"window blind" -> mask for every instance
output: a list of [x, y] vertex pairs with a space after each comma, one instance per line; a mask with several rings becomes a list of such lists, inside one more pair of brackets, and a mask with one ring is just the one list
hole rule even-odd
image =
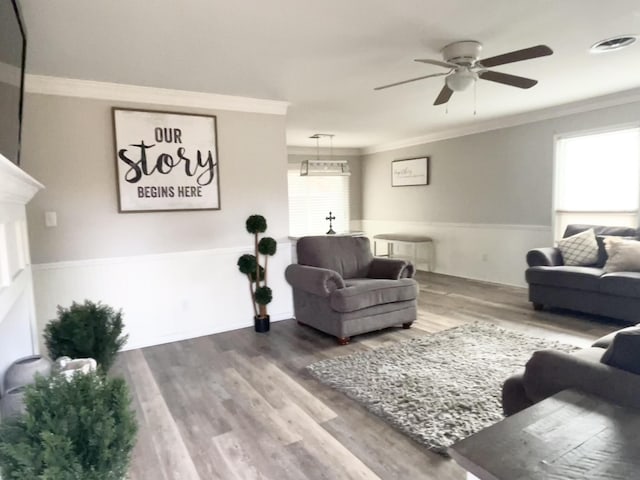
[[572, 223], [602, 224], [636, 226], [640, 197], [640, 128], [630, 128], [595, 134], [567, 137], [558, 139], [556, 145], [556, 171], [555, 194], [556, 238], [560, 238], [567, 224]]
[[300, 164], [289, 164], [288, 177], [288, 187], [290, 235], [295, 236], [325, 234], [329, 228], [329, 223], [326, 219], [330, 212], [336, 217], [333, 221], [333, 230], [339, 233], [349, 231], [349, 176], [300, 176]]

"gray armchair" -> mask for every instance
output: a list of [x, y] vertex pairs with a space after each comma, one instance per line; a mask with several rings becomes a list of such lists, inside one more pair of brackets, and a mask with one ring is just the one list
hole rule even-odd
[[369, 238], [345, 236], [313, 236], [300, 238], [297, 243], [298, 264], [289, 265], [284, 273], [293, 290], [294, 308], [297, 321], [337, 337], [341, 345], [349, 343], [351, 336], [396, 325], [409, 328], [417, 316], [418, 284], [413, 278], [414, 268], [412, 264], [403, 260], [372, 257]]

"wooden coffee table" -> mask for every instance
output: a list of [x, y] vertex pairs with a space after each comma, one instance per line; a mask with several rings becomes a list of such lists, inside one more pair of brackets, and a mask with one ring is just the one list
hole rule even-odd
[[580, 479], [617, 480], [640, 479], [640, 409], [622, 407], [596, 397], [573, 390], [565, 390], [461, 441], [449, 448], [450, 455], [470, 473], [469, 477], [484, 480], [576, 480]]

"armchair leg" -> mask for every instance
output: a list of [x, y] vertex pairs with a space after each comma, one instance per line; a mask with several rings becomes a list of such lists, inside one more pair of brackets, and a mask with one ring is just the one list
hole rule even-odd
[[405, 329], [410, 329], [413, 323], [413, 321], [411, 322], [407, 322], [402, 324], [402, 328]]
[[338, 337], [337, 340], [338, 340], [338, 344], [342, 346], [344, 345], [348, 345], [350, 342], [350, 337]]

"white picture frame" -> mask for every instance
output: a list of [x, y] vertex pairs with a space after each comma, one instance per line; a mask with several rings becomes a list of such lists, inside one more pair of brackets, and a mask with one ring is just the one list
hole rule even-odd
[[217, 125], [215, 116], [156, 111], [113, 108], [115, 152], [119, 208], [120, 213], [196, 210], [220, 210], [219, 169], [217, 142]]
[[429, 184], [429, 156], [409, 159], [395, 160], [391, 162], [391, 181], [392, 187], [405, 186], [417, 186]]

